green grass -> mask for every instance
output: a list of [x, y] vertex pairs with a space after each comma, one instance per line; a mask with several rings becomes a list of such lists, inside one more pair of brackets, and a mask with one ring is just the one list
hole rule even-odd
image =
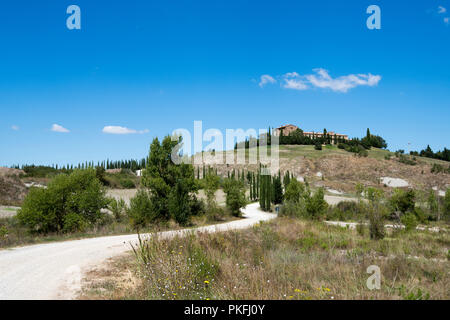
[[6, 211], [15, 212], [19, 209], [17, 208], [10, 208], [6, 207], [8, 208], [3, 208], [2, 210]]

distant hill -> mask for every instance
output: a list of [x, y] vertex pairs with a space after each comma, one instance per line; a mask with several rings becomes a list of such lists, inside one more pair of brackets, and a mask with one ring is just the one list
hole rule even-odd
[[[360, 157], [354, 154], [338, 148], [333, 145], [324, 146], [322, 150], [315, 150], [313, 145], [283, 145], [279, 147], [280, 153], [280, 169], [282, 173], [288, 171], [298, 178], [303, 178], [317, 186], [321, 186], [345, 192], [354, 192], [356, 183], [361, 183], [367, 186], [376, 186], [387, 190], [391, 189], [380, 181], [382, 177], [388, 177], [404, 179], [414, 188], [425, 190], [436, 187], [440, 190], [444, 190], [450, 186], [450, 174], [444, 172], [436, 173], [431, 172], [434, 164], [446, 168], [450, 166], [449, 162], [423, 157], [403, 156], [415, 165], [401, 163], [401, 156], [387, 150], [373, 148], [368, 151], [368, 157]], [[234, 170], [256, 171], [260, 165], [227, 165], [210, 165], [216, 169], [219, 175], [225, 176]], [[202, 166], [200, 166], [200, 176], [202, 173]], [[228, 153], [237, 151], [226, 151]]]

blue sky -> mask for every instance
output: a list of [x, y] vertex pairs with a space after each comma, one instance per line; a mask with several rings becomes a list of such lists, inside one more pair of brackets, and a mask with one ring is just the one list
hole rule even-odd
[[[292, 122], [306, 130], [330, 130], [362, 137], [367, 127], [387, 140], [391, 150], [401, 149], [422, 149], [428, 144], [435, 150], [449, 147], [450, 93], [450, 0], [397, 1], [249, 1], [237, 0], [215, 1], [83, 1], [5, 1], [0, 12], [0, 151], [0, 165], [29, 163], [44, 164], [63, 164], [89, 160], [140, 158], [147, 155], [149, 144], [155, 136], [161, 137], [178, 128], [193, 130], [193, 120], [202, 120], [204, 129], [213, 128], [265, 128]], [[368, 30], [366, 9], [371, 3], [381, 7], [381, 30]], [[81, 30], [68, 30], [66, 8], [74, 3], [81, 8]], [[111, 134], [101, 131], [108, 126], [121, 126], [121, 134]], [[262, 75], [269, 75], [274, 79], [262, 85]], [[350, 84], [345, 93], [341, 88]]]

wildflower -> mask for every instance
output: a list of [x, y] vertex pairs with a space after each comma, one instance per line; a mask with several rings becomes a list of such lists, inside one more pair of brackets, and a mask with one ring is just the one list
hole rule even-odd
[[209, 281], [207, 280], [204, 281], [205, 284], [209, 284]]
[[298, 289], [293, 290], [298, 293], [300, 293], [302, 291]]
[[323, 289], [328, 292], [332, 291], [328, 288]]

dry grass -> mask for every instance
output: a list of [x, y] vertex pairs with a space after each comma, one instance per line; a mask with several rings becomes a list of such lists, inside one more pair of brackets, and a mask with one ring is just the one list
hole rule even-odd
[[[353, 230], [325, 225], [321, 223], [280, 217], [273, 222], [262, 224], [249, 230], [214, 234], [208, 234], [167, 240], [155, 239], [145, 241], [136, 255], [138, 263], [129, 261], [121, 266], [122, 270], [132, 271], [136, 279], [134, 287], [119, 291], [120, 285], [112, 278], [108, 288], [103, 288], [103, 293], [92, 298], [140, 299], [312, 299], [449, 299], [449, 250], [450, 240], [447, 233], [405, 232], [391, 234], [381, 241], [372, 241]], [[365, 286], [369, 275], [365, 272], [369, 265], [379, 265], [382, 275], [381, 289], [371, 291]], [[84, 292], [91, 291], [88, 286]], [[88, 293], [84, 298], [91, 298]]]

